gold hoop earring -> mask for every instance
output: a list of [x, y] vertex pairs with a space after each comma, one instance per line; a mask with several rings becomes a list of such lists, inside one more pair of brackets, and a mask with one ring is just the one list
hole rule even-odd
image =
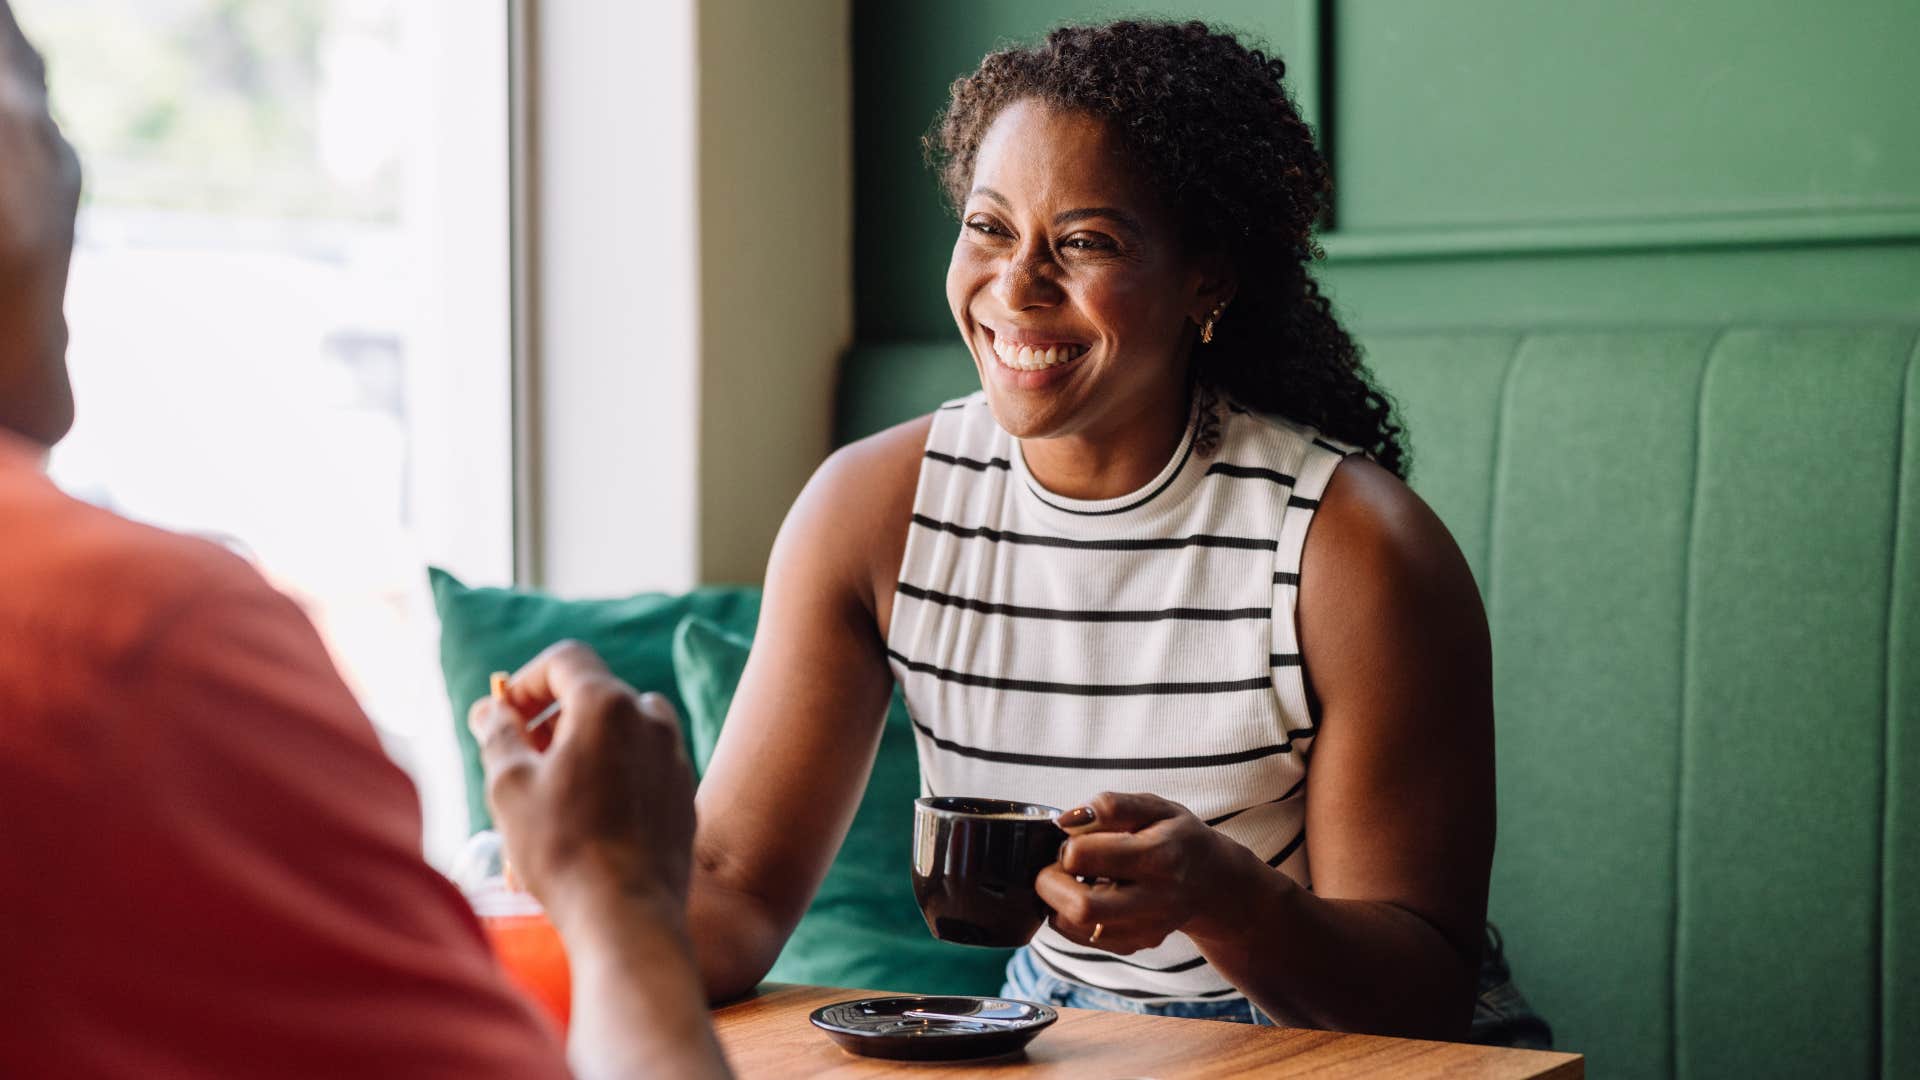
[[1222, 315], [1226, 306], [1225, 302], [1220, 302], [1208, 315], [1202, 324], [1200, 337], [1203, 344], [1209, 344], [1213, 339], [1214, 324]]

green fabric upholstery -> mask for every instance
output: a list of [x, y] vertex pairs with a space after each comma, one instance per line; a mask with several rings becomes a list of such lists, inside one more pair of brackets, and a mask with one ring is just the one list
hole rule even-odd
[[[918, 763], [913, 731], [897, 691], [888, 711], [875, 764], [861, 804], [826, 879], [767, 977], [771, 981], [940, 994], [997, 994], [1011, 951], [952, 945], [932, 938], [917, 908], [911, 885], [912, 802], [919, 794]], [[705, 773], [749, 652], [750, 639], [696, 615], [681, 622], [673, 641], [674, 669], [686, 698], [695, 765]]]
[[[1649, 1077], [1920, 1074], [1920, 558], [1920, 325], [1738, 326], [1360, 334], [1370, 365], [1404, 411], [1414, 448], [1414, 485], [1448, 523], [1482, 586], [1494, 635], [1501, 825], [1491, 903], [1521, 986], [1554, 1025], [1559, 1046], [1587, 1054], [1593, 1076]], [[931, 343], [855, 349], [846, 362], [840, 435], [849, 440], [917, 414], [977, 384], [963, 346]]]
[[[1656, 886], [1673, 872], [1674, 791], [1671, 767], [1680, 735], [1671, 715], [1679, 698], [1688, 480], [1694, 443], [1692, 399], [1710, 334], [1592, 334], [1528, 339], [1512, 356], [1503, 396], [1497, 453], [1486, 470], [1490, 549], [1486, 583], [1494, 642], [1502, 829], [1495, 864], [1495, 916], [1507, 938], [1523, 989], [1553, 1024], [1561, 1046], [1585, 1047], [1595, 1035], [1579, 1017], [1588, 1007], [1618, 1031], [1635, 1033], [1600, 1072], [1642, 1075], [1664, 1067], [1671, 1035], [1670, 957], [1673, 914], [1671, 892]], [[1596, 942], [1608, 942], [1609, 963], [1597, 967], [1588, 959]], [[1420, 487], [1445, 461], [1416, 462]], [[1585, 972], [1578, 985], [1565, 986], [1548, 971]], [[1612, 898], [1608, 903], [1568, 904], [1568, 896]], [[1577, 769], [1537, 768], [1539, 762], [1580, 762]], [[1445, 440], [1444, 427], [1427, 426], [1427, 443]]]
[[751, 634], [734, 632], [697, 615], [683, 618], [672, 633], [671, 652], [675, 681], [688, 707], [683, 715], [690, 744], [691, 760], [697, 775], [704, 775], [718, 742], [727, 711], [746, 664], [751, 644]]
[[464, 720], [471, 703], [487, 694], [492, 671], [514, 671], [552, 643], [569, 638], [582, 641], [600, 653], [615, 674], [642, 691], [658, 691], [668, 697], [686, 720], [687, 710], [674, 679], [671, 649], [673, 630], [689, 614], [700, 615], [728, 628], [750, 633], [757, 619], [760, 593], [757, 588], [710, 586], [685, 595], [651, 594], [608, 600], [565, 600], [526, 590], [469, 587], [437, 567], [428, 572], [441, 627], [440, 658], [464, 766], [471, 828], [476, 832], [490, 825], [477, 749]]
[[1916, 535], [1915, 515], [1920, 513], [1920, 341], [1908, 361], [1905, 385], [1893, 592], [1888, 654], [1890, 664], [1887, 743], [1885, 871], [1880, 905], [1886, 927], [1881, 1024], [1884, 1046], [1880, 1070], [1883, 1077], [1920, 1076], [1920, 975], [1920, 875], [1920, 535]]
[[1867, 1075], [1876, 1052], [1882, 773], [1885, 752], [1888, 612], [1902, 380], [1911, 331], [1868, 330], [1729, 333], [1711, 358], [1703, 393], [1685, 659], [1688, 676], [1682, 710], [1678, 952], [1675, 982], [1680, 1074], [1758, 1075], [1794, 1062], [1804, 1074]]

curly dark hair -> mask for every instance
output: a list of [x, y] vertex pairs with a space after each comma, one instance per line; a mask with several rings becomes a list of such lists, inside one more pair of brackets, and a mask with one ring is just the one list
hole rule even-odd
[[1196, 348], [1195, 376], [1251, 410], [1282, 414], [1370, 452], [1378, 463], [1404, 478], [1411, 461], [1392, 401], [1374, 384], [1351, 337], [1337, 321], [1306, 264], [1322, 254], [1311, 233], [1331, 194], [1328, 167], [1283, 85], [1284, 61], [1203, 23], [1125, 20], [1099, 25], [1069, 25], [1052, 30], [1039, 46], [1006, 48], [986, 55], [976, 71], [953, 82], [948, 104], [923, 142], [956, 214], [962, 210], [983, 136], [999, 113], [1014, 101], [1030, 99], [1099, 117], [1111, 124], [1175, 218], [1190, 251], [1223, 254], [1232, 267], [1238, 289], [1210, 344]]

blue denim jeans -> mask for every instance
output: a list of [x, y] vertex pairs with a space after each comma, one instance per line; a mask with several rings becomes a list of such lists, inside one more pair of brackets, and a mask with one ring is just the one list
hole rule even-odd
[[1141, 1001], [1065, 980], [1043, 966], [1033, 954], [1031, 947], [1021, 947], [1007, 965], [1007, 981], [1001, 992], [1002, 997], [1057, 1006], [1277, 1026], [1241, 995], [1219, 999], [1154, 1003]]
[[[1037, 961], [1030, 947], [1023, 947], [1011, 958], [1001, 996], [1059, 1006], [1278, 1026], [1246, 998], [1238, 996], [1213, 1000], [1148, 1003], [1064, 980]], [[1481, 1044], [1536, 1049], [1552, 1049], [1552, 1033], [1549, 1024], [1535, 1012], [1513, 983], [1499, 933], [1490, 923], [1478, 981], [1476, 1003], [1468, 1041]]]

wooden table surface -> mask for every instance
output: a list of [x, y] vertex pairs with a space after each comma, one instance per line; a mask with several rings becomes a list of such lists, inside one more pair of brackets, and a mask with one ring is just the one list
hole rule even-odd
[[1030, 1043], [1024, 1055], [982, 1062], [942, 1063], [896, 1062], [858, 1057], [845, 1052], [807, 1021], [808, 1013], [823, 1005], [878, 994], [868, 991], [768, 984], [754, 997], [719, 1008], [712, 1014], [720, 1043], [738, 1077], [821, 1077], [834, 1078], [987, 1076], [1013, 1078], [1072, 1077], [1081, 1080], [1206, 1078], [1365, 1077], [1405, 1078], [1428, 1077], [1543, 1078], [1577, 1080], [1585, 1075], [1579, 1055], [1541, 1052], [1063, 1008], [1059, 1020]]

